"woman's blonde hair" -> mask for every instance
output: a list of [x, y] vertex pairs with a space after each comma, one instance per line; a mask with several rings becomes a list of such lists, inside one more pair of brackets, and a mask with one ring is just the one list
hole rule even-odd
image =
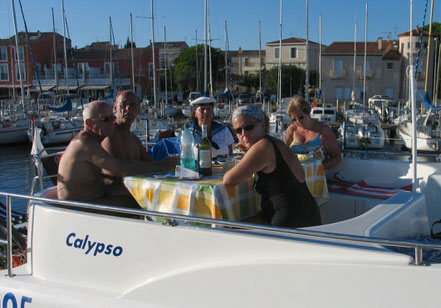
[[290, 115], [293, 113], [298, 113], [303, 112], [301, 113], [309, 114], [311, 110], [309, 104], [303, 96], [298, 95], [291, 99], [290, 101], [287, 108], [287, 114]]

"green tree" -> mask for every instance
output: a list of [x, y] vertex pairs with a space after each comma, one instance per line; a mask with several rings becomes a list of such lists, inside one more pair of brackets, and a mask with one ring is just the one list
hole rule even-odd
[[[306, 74], [305, 70], [293, 65], [282, 65], [281, 74], [282, 72], [282, 82], [281, 86], [282, 90], [282, 97], [289, 97], [298, 94], [305, 94], [305, 78]], [[264, 87], [268, 95], [275, 94], [277, 93], [278, 83], [278, 66], [264, 72]], [[317, 80], [318, 80], [316, 71], [309, 71], [309, 85], [310, 89], [316, 87], [317, 87]]]
[[[432, 37], [435, 37], [440, 38], [441, 36], [441, 24], [437, 22], [433, 22], [432, 25]], [[429, 32], [430, 25], [425, 25], [423, 29], [428, 32]]]
[[[186, 92], [203, 90], [204, 70], [204, 45], [196, 45], [198, 46], [193, 46], [187, 49], [178, 56], [174, 61], [174, 70], [173, 74], [174, 80], [178, 88], [178, 90]], [[217, 89], [216, 84], [221, 81], [222, 81], [225, 75], [223, 71], [225, 64], [223, 53], [219, 49], [211, 48], [213, 83], [213, 89]], [[197, 89], [197, 78], [198, 74], [200, 79], [200, 83], [201, 89]], [[198, 58], [198, 63], [199, 73], [197, 72], [196, 57]], [[206, 54], [210, 54], [208, 50]], [[208, 69], [207, 73], [209, 73]]]
[[[131, 48], [131, 42], [128, 37], [127, 40], [123, 48]], [[136, 48], [136, 44], [137, 43], [133, 42], [133, 48]]]
[[253, 88], [257, 90], [258, 88], [259, 90], [259, 75], [254, 75], [253, 74], [249, 75], [241, 76], [239, 81], [238, 82], [239, 85], [242, 86], [247, 87], [247, 92], [251, 92], [249, 91]]

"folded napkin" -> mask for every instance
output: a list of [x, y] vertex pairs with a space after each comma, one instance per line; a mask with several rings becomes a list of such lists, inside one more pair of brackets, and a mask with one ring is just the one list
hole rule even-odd
[[194, 179], [196, 179], [200, 177], [199, 173], [190, 169], [177, 165], [175, 169], [175, 176], [179, 178]]

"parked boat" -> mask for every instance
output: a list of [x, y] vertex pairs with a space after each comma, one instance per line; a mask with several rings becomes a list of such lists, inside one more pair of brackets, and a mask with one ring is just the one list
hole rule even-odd
[[29, 129], [29, 125], [30, 121], [23, 116], [19, 116], [15, 114], [8, 109], [0, 109], [0, 145], [20, 143], [28, 142], [27, 133]]
[[323, 106], [312, 107], [310, 114], [311, 118], [315, 119], [321, 122], [330, 123], [335, 123], [337, 120], [337, 112], [335, 107], [330, 106], [326, 106], [322, 107]]
[[183, 115], [185, 116], [183, 117], [187, 117], [187, 118], [191, 116], [191, 110], [192, 110], [190, 105], [183, 105], [181, 110]]
[[230, 107], [228, 103], [218, 103], [214, 106], [213, 110], [214, 112], [214, 116], [220, 118], [228, 118], [230, 115]]
[[374, 110], [370, 109], [353, 108], [353, 109], [347, 111], [345, 122], [340, 127], [338, 131], [339, 140], [343, 143], [345, 148], [375, 149], [380, 149], [384, 147], [386, 135], [383, 129], [378, 115]]
[[[441, 152], [441, 137], [440, 116], [437, 114], [429, 113], [426, 115], [421, 115], [417, 117], [416, 128], [417, 126], [417, 147], [418, 151]], [[413, 128], [412, 124], [410, 120], [406, 120], [397, 125], [397, 131], [402, 138], [404, 142], [404, 146], [408, 149], [412, 149], [412, 132]]]
[[[51, 116], [42, 118], [36, 121], [35, 126], [41, 129], [41, 140], [44, 145], [61, 144], [65, 144], [69, 143], [72, 138], [82, 130], [83, 125], [79, 123], [72, 120], [68, 120], [63, 117], [57, 116]], [[29, 141], [33, 141], [33, 131], [28, 133]]]

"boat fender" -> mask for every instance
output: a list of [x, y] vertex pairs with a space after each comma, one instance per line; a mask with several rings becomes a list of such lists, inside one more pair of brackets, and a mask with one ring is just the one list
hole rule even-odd
[[72, 232], [66, 238], [66, 246], [75, 248], [85, 250], [84, 254], [86, 255], [94, 249], [93, 256], [95, 256], [104, 252], [104, 254], [108, 255], [112, 254], [116, 257], [120, 256], [123, 252], [123, 248], [120, 246], [115, 246], [111, 244], [107, 244], [99, 242], [93, 242], [89, 239], [89, 235], [85, 235], [84, 239], [80, 237], [76, 238], [76, 233]]

